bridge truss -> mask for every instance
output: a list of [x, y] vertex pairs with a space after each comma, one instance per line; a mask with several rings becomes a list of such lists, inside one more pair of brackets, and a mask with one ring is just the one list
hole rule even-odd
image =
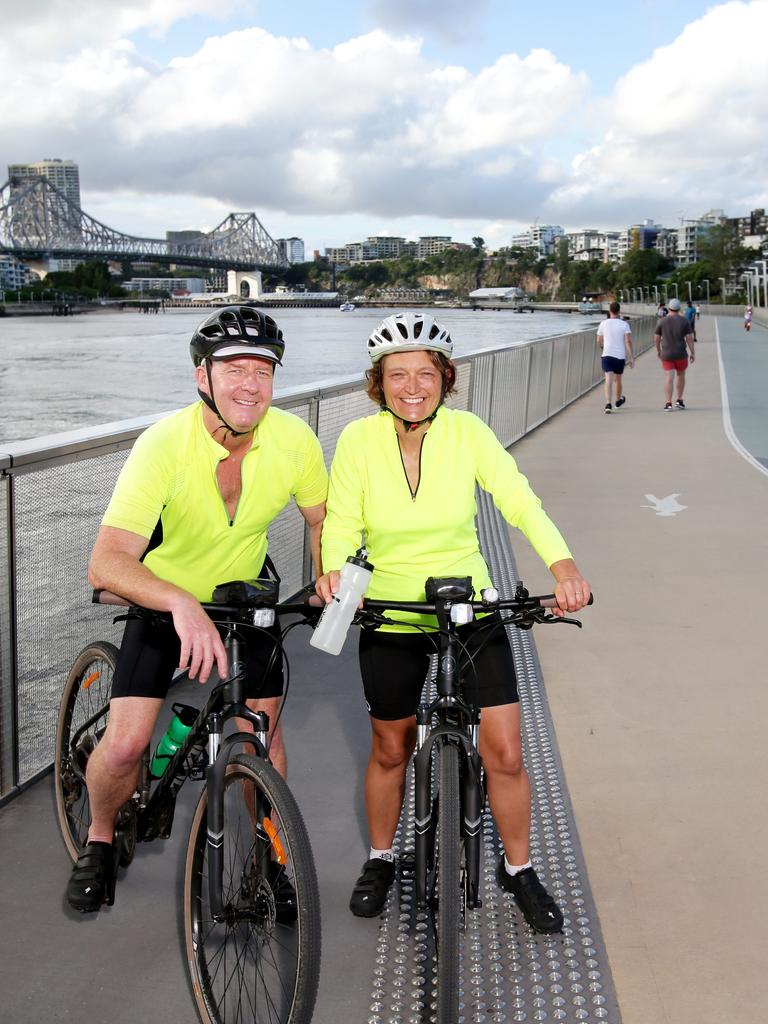
[[266, 269], [283, 269], [289, 264], [254, 212], [231, 213], [213, 230], [191, 241], [179, 242], [132, 236], [116, 231], [87, 214], [43, 176], [32, 180], [9, 179], [0, 190], [0, 251], [26, 260], [56, 258], [80, 260], [95, 259], [115, 259], [239, 270]]

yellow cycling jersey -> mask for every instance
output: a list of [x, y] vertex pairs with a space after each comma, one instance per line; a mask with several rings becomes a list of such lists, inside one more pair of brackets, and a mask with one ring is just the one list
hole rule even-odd
[[[441, 408], [423, 438], [418, 489], [412, 496], [403, 465], [393, 417], [386, 411], [349, 423], [340, 436], [332, 464], [327, 512], [322, 535], [323, 570], [338, 570], [364, 539], [375, 570], [366, 596], [378, 600], [425, 600], [424, 583], [429, 576], [471, 576], [476, 593], [491, 584], [488, 568], [481, 553], [476, 527], [476, 484], [490, 493], [505, 519], [523, 532], [547, 566], [572, 554], [513, 459], [486, 424], [472, 413]], [[434, 617], [397, 613], [397, 619], [434, 626]]]
[[216, 473], [218, 463], [230, 453], [209, 434], [202, 419], [202, 401], [160, 420], [139, 436], [121, 472], [102, 524], [136, 533], [151, 541], [142, 562], [156, 575], [188, 591], [202, 601], [210, 601], [215, 585], [231, 580], [253, 578], [262, 566], [267, 552], [267, 528], [292, 497], [304, 508], [325, 502], [328, 480], [319, 441], [306, 423], [286, 411], [270, 407], [255, 430], [253, 442], [241, 465], [241, 494], [235, 515], [231, 521], [219, 489]]

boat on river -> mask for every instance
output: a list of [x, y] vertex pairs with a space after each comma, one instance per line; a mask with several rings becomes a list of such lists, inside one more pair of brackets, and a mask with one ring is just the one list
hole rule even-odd
[[349, 302], [345, 302], [339, 305], [339, 310], [343, 312], [347, 312], [354, 311], [355, 307], [354, 303]]

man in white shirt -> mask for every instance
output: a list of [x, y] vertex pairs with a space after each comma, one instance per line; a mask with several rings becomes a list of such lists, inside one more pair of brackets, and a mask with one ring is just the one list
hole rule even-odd
[[607, 415], [612, 412], [614, 398], [615, 394], [615, 408], [620, 408], [626, 400], [622, 390], [622, 377], [626, 363], [632, 368], [634, 364], [634, 357], [630, 327], [628, 323], [620, 317], [620, 304], [614, 300], [609, 307], [609, 318], [599, 325], [597, 333], [597, 343], [602, 349], [602, 368], [605, 374], [605, 394], [606, 402], [604, 411]]

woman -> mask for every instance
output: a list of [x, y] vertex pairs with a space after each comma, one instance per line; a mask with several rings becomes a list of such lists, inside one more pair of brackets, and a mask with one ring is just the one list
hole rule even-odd
[[[341, 434], [332, 465], [328, 506], [322, 539], [324, 574], [317, 582], [317, 592], [327, 603], [338, 588], [340, 567], [364, 537], [375, 570], [367, 595], [374, 599], [425, 600], [424, 583], [429, 576], [471, 576], [477, 593], [492, 584], [481, 554], [475, 524], [475, 483], [489, 491], [507, 520], [524, 532], [553, 573], [560, 615], [586, 606], [590, 593], [563, 540], [511, 458], [488, 427], [471, 413], [446, 409], [443, 401], [454, 389], [456, 376], [449, 333], [428, 314], [405, 313], [387, 317], [367, 341], [373, 366], [368, 372], [368, 394], [381, 411], [349, 424]], [[373, 738], [365, 786], [371, 850], [352, 894], [350, 909], [359, 917], [379, 914], [396, 873], [392, 845], [403, 801], [407, 765], [415, 744], [415, 713], [434, 643], [413, 625], [361, 630], [359, 658]], [[477, 673], [466, 673], [465, 694], [482, 709], [479, 744], [485, 767], [489, 802], [505, 848], [498, 867], [499, 885], [514, 894], [526, 919], [537, 931], [552, 932], [562, 928], [562, 914], [537, 877], [529, 859], [530, 789], [522, 758], [519, 707], [512, 654], [503, 628], [473, 659]], [[461, 627], [470, 654], [479, 646], [475, 625]], [[397, 616], [421, 625], [436, 627], [434, 616]]]

